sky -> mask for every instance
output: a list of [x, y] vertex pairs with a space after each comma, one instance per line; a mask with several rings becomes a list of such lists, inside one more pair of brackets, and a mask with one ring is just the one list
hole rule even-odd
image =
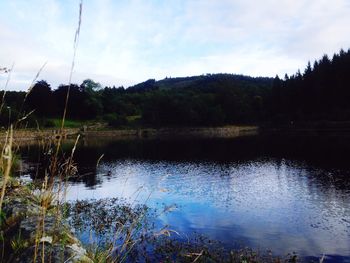
[[[313, 61], [327, 54], [331, 56], [342, 48], [347, 51], [350, 47], [350, 0], [144, 0], [84, 0], [83, 5], [82, 22], [72, 81], [78, 84], [89, 77], [105, 86], [129, 86], [152, 78], [161, 79], [168, 77], [188, 76], [212, 73], [229, 73], [273, 77], [277, 74], [282, 77], [286, 74], [294, 74], [299, 68], [302, 72], [308, 61]], [[73, 54], [73, 41], [78, 22], [79, 0], [0, 0], [0, 68], [14, 65], [7, 90], [27, 90], [42, 65], [47, 62], [38, 79], [45, 79], [54, 88], [63, 83], [68, 83]], [[0, 72], [0, 90], [4, 89], [8, 75]]]

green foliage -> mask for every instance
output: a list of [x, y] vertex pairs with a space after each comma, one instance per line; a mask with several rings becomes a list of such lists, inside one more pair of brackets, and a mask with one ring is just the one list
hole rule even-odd
[[348, 88], [350, 81], [349, 66], [350, 68], [350, 50], [345, 53], [342, 49], [339, 54], [335, 54], [331, 60], [326, 54], [319, 60], [314, 62], [312, 67], [310, 61], [303, 73], [298, 72], [290, 77], [286, 76], [283, 81], [276, 77], [273, 84], [272, 92], [270, 97], [268, 110], [271, 116], [280, 122], [289, 123], [292, 121], [317, 121], [321, 120], [344, 121], [350, 120], [350, 91]]
[[[82, 121], [67, 119], [65, 121], [65, 127], [68, 128], [79, 128], [83, 126], [84, 124], [84, 122]], [[50, 127], [60, 128], [62, 120], [57, 118], [58, 119], [49, 119], [45, 121], [52, 123], [50, 124], [54, 124]]]
[[85, 79], [87, 80], [84, 80], [80, 86], [82, 89], [88, 92], [91, 92], [100, 90], [102, 88], [100, 83], [94, 82], [94, 81], [90, 79]]
[[110, 253], [109, 248], [105, 248], [98, 246], [89, 246], [87, 253], [88, 257], [95, 263], [106, 263], [113, 262], [113, 261], [110, 256]]
[[0, 229], [5, 222], [6, 220], [6, 215], [4, 211], [2, 209], [0, 212]]
[[[150, 80], [126, 89], [122, 87], [106, 87], [102, 89], [101, 85], [89, 79], [85, 80], [80, 86], [73, 84], [69, 86], [61, 84], [57, 89], [52, 91], [49, 84], [44, 81], [37, 82], [28, 96], [25, 106], [26, 112], [36, 110], [28, 119], [27, 124], [32, 127], [36, 127], [39, 123], [39, 127], [59, 127], [66, 96], [69, 88], [70, 94], [67, 114], [66, 127], [78, 127], [82, 125], [77, 120], [81, 121], [91, 119], [103, 118], [113, 127], [119, 127], [127, 125], [176, 126], [218, 125], [242, 122], [253, 122], [257, 120], [254, 114], [255, 101], [254, 97], [260, 96], [263, 104], [267, 91], [271, 85], [272, 80], [268, 78], [253, 78], [239, 75], [221, 74], [183, 78], [167, 79], [158, 81]], [[13, 93], [13, 98], [11, 110], [19, 112], [22, 105], [15, 101], [20, 101]], [[8, 123], [8, 115], [4, 114], [0, 120], [4, 126]], [[131, 120], [131, 116], [141, 116], [136, 120]], [[263, 106], [261, 106], [261, 114], [263, 114]], [[18, 96], [24, 95], [18, 92]]]
[[12, 239], [10, 243], [11, 247], [15, 254], [24, 249], [28, 246], [28, 241], [22, 238], [21, 236], [21, 232], [17, 232], [19, 233]]
[[[113, 127], [132, 125], [157, 126], [210, 126], [230, 124], [259, 123], [266, 122], [289, 123], [293, 121], [326, 120], [350, 120], [350, 92], [348, 88], [350, 81], [349, 69], [350, 65], [350, 52], [341, 50], [339, 54], [335, 54], [332, 59], [324, 56], [312, 65], [308, 63], [303, 73], [299, 71], [295, 74], [282, 80], [277, 76], [273, 78], [255, 78], [241, 75], [223, 74], [210, 74], [192, 77], [176, 78], [168, 78], [158, 81], [151, 79], [126, 89], [122, 87], [108, 87], [102, 88], [100, 84], [90, 79], [84, 80], [81, 85], [61, 85], [54, 91], [46, 81], [39, 81], [35, 84], [24, 105], [24, 112], [35, 110], [33, 114], [28, 117], [27, 124], [36, 128], [37, 123], [43, 127], [60, 127], [56, 120], [61, 118], [66, 96], [68, 89], [70, 90], [66, 127], [81, 127], [81, 121], [104, 118]], [[19, 116], [25, 94], [21, 92], [6, 92], [6, 104], [0, 116], [0, 125], [5, 126]], [[130, 116], [141, 116], [138, 121], [130, 120]]]
[[61, 233], [60, 234], [60, 244], [63, 248], [64, 247], [68, 244], [69, 244], [70, 236], [67, 234], [69, 233], [63, 232]]
[[116, 114], [111, 113], [104, 116], [104, 120], [107, 121], [108, 125], [112, 127], [120, 127], [126, 125], [128, 122], [127, 118], [124, 116], [120, 116]]
[[42, 122], [41, 127], [48, 128], [53, 128], [57, 127], [57, 122], [56, 122], [52, 119], [43, 119]]

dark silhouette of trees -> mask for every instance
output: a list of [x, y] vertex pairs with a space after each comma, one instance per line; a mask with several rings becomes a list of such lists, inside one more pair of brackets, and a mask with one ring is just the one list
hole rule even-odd
[[[210, 74], [198, 76], [177, 78], [167, 78], [158, 81], [151, 79], [126, 89], [122, 87], [106, 87], [102, 88], [100, 84], [90, 79], [85, 80], [79, 85], [71, 84], [67, 118], [81, 120], [103, 119], [113, 126], [117, 127], [130, 124], [129, 120], [137, 120], [138, 125], [159, 126], [211, 126], [227, 124], [261, 123], [268, 124], [288, 124], [297, 122], [320, 121], [350, 121], [350, 51], [340, 50], [339, 54], [334, 54], [332, 58], [325, 55], [314, 63], [308, 62], [304, 70], [299, 70], [292, 76], [285, 75], [282, 80], [278, 75], [274, 78], [254, 78], [247, 76], [227, 74]], [[34, 110], [33, 117], [43, 120], [49, 118], [61, 118], [68, 89], [68, 85], [61, 85], [53, 91], [47, 82], [43, 80], [36, 83], [24, 103], [25, 113]], [[0, 124], [5, 126], [8, 122], [9, 111], [16, 117], [22, 106], [25, 92], [7, 92], [4, 106], [0, 116]], [[4, 92], [0, 92], [1, 98]]]
[[[350, 96], [350, 91], [349, 87], [350, 81], [350, 51], [346, 52], [342, 50], [337, 54], [335, 54], [331, 60], [326, 54], [321, 59], [314, 62], [312, 67], [310, 61], [307, 65], [302, 75], [299, 70], [295, 75], [285, 79], [282, 83], [281, 92], [278, 99], [275, 97], [272, 102], [275, 107], [282, 102], [283, 108], [278, 107], [279, 114], [283, 116], [286, 121], [307, 121], [326, 120], [343, 121], [350, 120], [350, 106], [349, 102]], [[271, 115], [277, 115], [276, 108], [271, 110]], [[276, 89], [274, 86], [273, 90], [276, 94]]]
[[52, 92], [50, 85], [46, 82], [46, 81], [42, 80], [36, 83], [31, 90], [27, 97], [25, 102], [25, 106], [27, 110], [27, 112], [30, 111], [35, 110], [35, 115], [39, 117], [52, 117], [54, 112]]
[[84, 101], [84, 97], [79, 86], [75, 84], [71, 84], [70, 87], [67, 85], [60, 85], [53, 93], [54, 99], [55, 97], [56, 109], [56, 115], [57, 117], [62, 116], [65, 105], [66, 98], [68, 91], [68, 89], [70, 89], [68, 105], [67, 114], [67, 118], [83, 118], [84, 114], [84, 110], [82, 106], [82, 105]]

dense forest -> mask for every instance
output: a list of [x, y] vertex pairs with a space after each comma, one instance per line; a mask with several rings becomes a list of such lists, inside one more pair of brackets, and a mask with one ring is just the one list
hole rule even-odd
[[346, 121], [350, 120], [350, 50], [346, 51], [342, 50], [331, 58], [325, 55], [321, 59], [307, 65], [303, 73], [299, 71], [291, 76], [268, 78], [261, 77], [255, 78], [247, 76], [227, 74], [210, 74], [192, 77], [174, 78], [167, 78], [157, 81], [152, 79], [128, 88], [120, 87], [103, 87], [89, 78], [80, 84], [62, 85], [54, 89], [44, 80], [39, 81], [31, 88], [29, 93], [9, 91], [0, 93], [0, 97], [4, 102], [1, 110], [0, 121], [3, 126], [33, 111], [25, 121], [25, 125], [34, 126], [39, 125], [48, 127], [54, 125], [53, 120], [61, 117], [65, 103], [66, 96], [69, 89], [69, 99], [67, 117], [72, 120], [104, 120], [114, 127], [139, 126], [213, 126], [229, 124], [284, 124], [301, 121], [318, 121], [323, 120]]

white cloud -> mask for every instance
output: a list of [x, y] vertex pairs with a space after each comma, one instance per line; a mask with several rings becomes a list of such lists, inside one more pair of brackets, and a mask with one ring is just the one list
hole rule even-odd
[[[314, 60], [326, 53], [330, 55], [342, 48], [347, 49], [350, 45], [350, 26], [350, 6], [347, 0], [335, 0], [331, 2], [327, 0], [267, 0], [263, 1], [243, 0], [192, 0], [146, 1], [136, 0], [126, 1], [97, 0], [84, 2], [81, 35], [76, 61], [76, 71], [73, 82], [79, 82], [88, 77], [95, 78], [104, 85], [127, 85], [150, 78], [162, 78], [166, 76], [186, 76], [196, 74], [223, 72], [273, 76], [276, 74], [293, 73], [299, 68], [303, 69], [308, 60]], [[25, 1], [17, 0], [0, 3], [0, 66], [8, 66], [16, 62], [15, 73], [9, 87], [22, 90], [24, 81], [30, 83], [37, 71], [44, 62], [49, 61], [42, 75], [54, 86], [67, 82], [72, 56], [73, 37], [78, 17], [78, 1], [38, 0]], [[5, 77], [2, 73], [0, 77], [0, 87], [4, 85]]]

